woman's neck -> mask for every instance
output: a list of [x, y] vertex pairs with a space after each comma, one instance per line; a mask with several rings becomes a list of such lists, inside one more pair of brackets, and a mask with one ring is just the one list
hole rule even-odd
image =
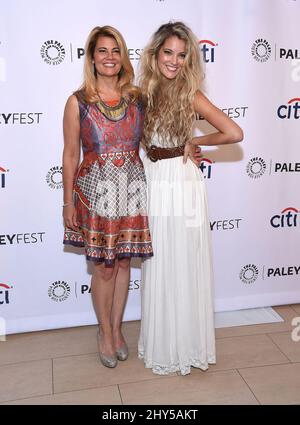
[[114, 99], [120, 97], [121, 94], [120, 89], [118, 86], [118, 77], [109, 77], [107, 78], [102, 76], [98, 76], [96, 88], [98, 93], [101, 98]]

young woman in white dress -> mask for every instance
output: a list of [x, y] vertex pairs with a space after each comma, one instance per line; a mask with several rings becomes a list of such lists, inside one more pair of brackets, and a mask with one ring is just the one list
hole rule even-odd
[[[215, 347], [213, 299], [212, 290], [212, 267], [210, 229], [205, 185], [203, 175], [194, 162], [194, 152], [195, 146], [219, 145], [240, 142], [243, 138], [243, 133], [239, 126], [209, 101], [199, 88], [202, 76], [198, 41], [191, 30], [181, 22], [163, 24], [154, 34], [149, 44], [144, 50], [141, 62], [140, 85], [146, 101], [146, 108], [144, 128], [144, 143], [147, 154], [144, 161], [148, 190], [148, 208], [149, 224], [152, 237], [154, 256], [142, 263], [142, 316], [139, 343], [139, 357], [144, 359], [146, 367], [159, 374], [166, 374], [178, 371], [183, 375], [190, 373], [191, 366], [206, 370], [208, 365], [216, 362]], [[193, 138], [192, 130], [196, 112], [217, 129], [216, 133]]]

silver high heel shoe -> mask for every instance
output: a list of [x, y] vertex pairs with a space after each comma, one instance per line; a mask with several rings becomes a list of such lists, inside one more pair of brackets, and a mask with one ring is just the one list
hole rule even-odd
[[109, 356], [101, 352], [100, 345], [100, 337], [99, 330], [97, 334], [98, 345], [99, 357], [102, 364], [106, 367], [113, 368], [117, 366], [118, 359], [117, 358], [116, 354]]
[[118, 360], [123, 361], [125, 361], [128, 357], [129, 354], [127, 344], [126, 346], [126, 342], [123, 346], [116, 350], [116, 355]]

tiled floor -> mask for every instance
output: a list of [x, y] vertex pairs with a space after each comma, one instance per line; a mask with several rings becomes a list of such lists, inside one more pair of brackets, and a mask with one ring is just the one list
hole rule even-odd
[[0, 404], [143, 404], [147, 405], [160, 404], [300, 404], [300, 342], [294, 342], [291, 337], [292, 319], [300, 316], [300, 304], [296, 305], [273, 307], [284, 318], [285, 322], [217, 329], [217, 364], [211, 367], [205, 372], [194, 368], [188, 377], [175, 374], [167, 376], [159, 376], [144, 368], [142, 361], [137, 359], [136, 352], [139, 327], [139, 321], [124, 323], [123, 330], [130, 349], [130, 358], [125, 362], [119, 362], [117, 369], [107, 369], [100, 364], [97, 353], [96, 336], [96, 326], [90, 326], [7, 336], [7, 341], [0, 342]]

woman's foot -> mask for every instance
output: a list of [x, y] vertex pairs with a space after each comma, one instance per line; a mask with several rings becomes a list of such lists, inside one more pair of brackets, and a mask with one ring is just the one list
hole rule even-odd
[[101, 331], [98, 331], [97, 335], [98, 345], [99, 354], [100, 360], [103, 365], [107, 367], [112, 368], [116, 367], [117, 363], [117, 356], [113, 346], [112, 347], [111, 338], [105, 338]]
[[118, 360], [123, 361], [127, 359], [129, 354], [128, 349], [128, 347], [122, 334], [120, 330], [118, 330], [113, 332], [114, 342], [114, 344], [116, 348], [115, 352]]
[[124, 345], [117, 349], [116, 350], [116, 355], [118, 360], [123, 361], [127, 360], [129, 354], [127, 345], [125, 342]]

